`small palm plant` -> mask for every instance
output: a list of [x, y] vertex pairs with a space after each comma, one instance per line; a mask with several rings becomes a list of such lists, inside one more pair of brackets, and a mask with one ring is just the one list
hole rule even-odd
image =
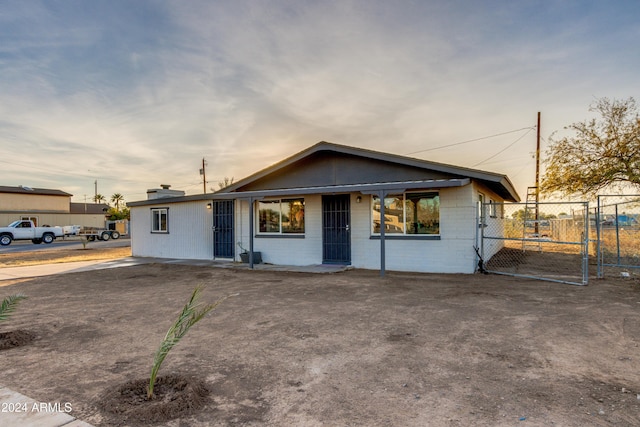
[[21, 294], [17, 294], [8, 297], [4, 299], [0, 305], [0, 321], [6, 321], [15, 310], [18, 304], [22, 300], [27, 299], [27, 296]]
[[184, 307], [174, 324], [170, 327], [155, 354], [154, 357], [149, 384], [147, 388], [147, 399], [152, 399], [154, 387], [159, 369], [170, 350], [176, 345], [192, 326], [200, 320], [209, 312], [215, 308], [226, 299], [237, 294], [225, 296], [221, 298], [213, 304], [203, 305], [198, 302], [202, 290], [202, 286], [197, 286], [194, 290], [189, 301]]

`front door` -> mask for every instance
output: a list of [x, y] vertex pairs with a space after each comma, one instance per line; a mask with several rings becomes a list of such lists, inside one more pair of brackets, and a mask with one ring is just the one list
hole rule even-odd
[[323, 263], [342, 264], [351, 264], [350, 225], [350, 196], [348, 195], [326, 195], [322, 197], [322, 208], [323, 218], [322, 222], [323, 232]]
[[214, 258], [234, 258], [234, 253], [234, 204], [234, 200], [219, 200], [213, 202], [213, 224]]

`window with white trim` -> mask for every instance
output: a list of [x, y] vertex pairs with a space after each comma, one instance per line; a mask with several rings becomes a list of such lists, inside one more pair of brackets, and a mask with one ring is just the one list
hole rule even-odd
[[294, 199], [288, 199], [266, 200], [259, 201], [257, 206], [258, 214], [258, 225], [257, 229], [259, 234], [304, 234], [305, 230], [305, 205], [303, 197]]
[[[434, 191], [430, 192], [408, 192], [397, 195], [389, 195], [384, 199], [385, 213], [385, 234], [414, 235], [440, 235], [440, 208], [439, 193]], [[377, 196], [373, 196], [372, 201], [372, 220], [373, 218], [372, 231], [373, 234], [380, 234], [381, 223], [380, 218], [380, 200]]]
[[168, 226], [168, 208], [151, 208], [151, 233], [169, 233]]

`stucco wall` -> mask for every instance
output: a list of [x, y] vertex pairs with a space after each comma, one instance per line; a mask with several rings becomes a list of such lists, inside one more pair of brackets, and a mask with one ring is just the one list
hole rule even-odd
[[0, 206], [3, 211], [22, 211], [37, 212], [35, 211], [68, 213], [70, 208], [70, 196], [60, 196], [48, 195], [30, 194], [8, 193], [0, 193]]
[[105, 227], [105, 216], [102, 214], [78, 214], [50, 213], [34, 212], [26, 211], [28, 212], [4, 213], [0, 213], [0, 226], [5, 226], [14, 221], [24, 218], [37, 218], [37, 225], [65, 226], [68, 225], [78, 225], [90, 227]]

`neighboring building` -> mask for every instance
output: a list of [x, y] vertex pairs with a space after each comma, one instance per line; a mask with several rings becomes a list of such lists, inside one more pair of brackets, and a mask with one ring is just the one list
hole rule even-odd
[[0, 186], [0, 225], [4, 226], [15, 220], [24, 219], [31, 219], [38, 225], [53, 225], [57, 226], [76, 225], [101, 227], [105, 226], [105, 215], [109, 205], [97, 204], [71, 203], [72, 194], [60, 190], [35, 188], [23, 186], [18, 187]]
[[0, 210], [9, 212], [24, 211], [54, 213], [68, 213], [70, 204], [71, 194], [59, 190], [32, 188], [23, 186], [17, 187], [0, 186]]
[[130, 203], [133, 256], [194, 259], [219, 259], [238, 260], [242, 250], [260, 251], [263, 262], [286, 265], [307, 265], [327, 263], [349, 264], [358, 268], [426, 272], [473, 273], [478, 262], [474, 248], [478, 243], [478, 202], [520, 201], [509, 179], [504, 175], [334, 144], [322, 142], [239, 181], [216, 193], [190, 196], [158, 195], [157, 189], [148, 191], [157, 198]]

